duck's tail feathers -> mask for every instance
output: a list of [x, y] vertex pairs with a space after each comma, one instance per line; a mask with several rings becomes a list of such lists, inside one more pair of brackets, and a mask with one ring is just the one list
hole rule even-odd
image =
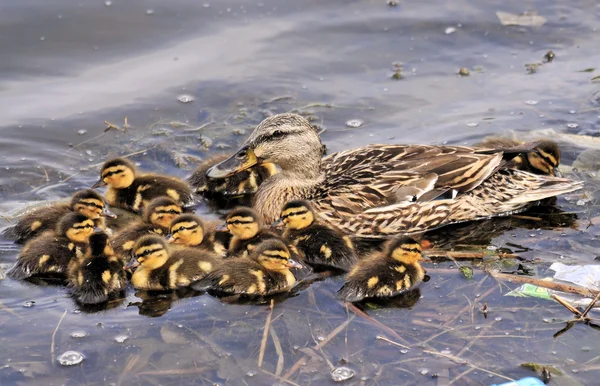
[[583, 188], [583, 182], [579, 181], [572, 181], [567, 179], [554, 177], [545, 177], [546, 181], [538, 189], [527, 191], [510, 199], [507, 203], [515, 205], [521, 204], [525, 204], [568, 193], [574, 192]]

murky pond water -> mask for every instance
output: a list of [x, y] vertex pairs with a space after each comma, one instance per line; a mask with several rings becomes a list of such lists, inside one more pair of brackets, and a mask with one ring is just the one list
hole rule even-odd
[[[96, 181], [99, 164], [110, 155], [129, 155], [144, 168], [186, 177], [196, 162], [215, 153], [232, 151], [266, 115], [290, 110], [308, 114], [325, 130], [322, 136], [330, 152], [372, 143], [474, 143], [488, 135], [515, 131], [525, 139], [549, 134], [564, 146], [564, 164], [570, 165], [586, 147], [597, 148], [600, 117], [600, 90], [591, 79], [600, 73], [600, 6], [594, 1], [515, 1], [403, 2], [391, 7], [384, 1], [190, 1], [101, 1], [5, 1], [0, 4], [0, 209], [3, 227], [29, 204], [62, 198]], [[570, 316], [564, 307], [545, 299], [504, 297], [515, 285], [494, 280], [474, 263], [474, 278], [467, 282], [450, 261], [425, 264], [431, 279], [396, 307], [365, 306], [366, 314], [333, 299], [341, 277], [316, 283], [295, 297], [270, 305], [228, 304], [206, 295], [177, 294], [154, 296], [129, 290], [127, 298], [105, 310], [79, 310], [62, 286], [23, 283], [6, 278], [0, 284], [0, 384], [171, 384], [298, 385], [334, 383], [333, 378], [357, 385], [408, 385], [491, 384], [535, 374], [519, 365], [529, 361], [556, 366], [563, 374], [551, 376], [556, 385], [595, 384], [600, 364], [600, 334], [582, 323], [554, 339]], [[570, 215], [549, 215], [549, 208], [537, 207], [524, 219], [506, 219], [443, 229], [430, 238], [445, 249], [471, 243], [481, 250], [505, 249], [533, 262], [522, 262], [541, 276], [553, 274], [546, 269], [554, 261], [592, 265], [599, 254], [598, 184], [593, 173], [574, 172], [569, 176], [587, 180], [585, 191], [558, 198], [556, 206]], [[534, 10], [547, 21], [540, 27], [502, 26], [495, 12], [521, 13]], [[19, 249], [8, 241], [1, 242], [0, 266], [5, 269], [14, 263]], [[546, 51], [553, 50], [557, 58], [529, 74], [524, 65], [541, 62]], [[82, 363], [62, 367], [67, 350], [84, 354]], [[106, 120], [122, 128], [127, 117], [128, 130], [104, 130]], [[203, 203], [197, 210], [209, 216], [217, 215]], [[461, 66], [470, 69], [469, 77], [456, 75]], [[400, 63], [402, 79], [391, 78]], [[78, 362], [81, 358], [70, 352], [67, 361]], [[487, 317], [479, 311], [487, 303]]]

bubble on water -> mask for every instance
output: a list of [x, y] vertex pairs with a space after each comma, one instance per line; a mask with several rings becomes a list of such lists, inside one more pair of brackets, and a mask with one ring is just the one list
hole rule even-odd
[[186, 94], [182, 94], [177, 97], [178, 100], [183, 103], [189, 103], [193, 101], [194, 101], [194, 97], [190, 95]]
[[537, 105], [538, 103], [538, 101], [533, 100], [529, 100], [525, 102], [525, 104], [530, 105]]
[[576, 123], [569, 123], [565, 126], [567, 126], [567, 128], [574, 129], [578, 127], [579, 125]]
[[576, 114], [576, 110], [570, 110], [569, 113], [572, 114]]
[[325, 337], [321, 336], [317, 336], [317, 337], [316, 339], [321, 342], [325, 340]]
[[146, 12], [147, 15], [152, 15], [156, 12], [152, 9], [147, 9]]
[[120, 335], [115, 337], [115, 341], [119, 343], [122, 343], [129, 339], [129, 336], [125, 335]]
[[409, 350], [407, 349], [402, 349], [401, 348], [400, 353], [405, 354], [409, 352]]
[[71, 333], [71, 337], [74, 338], [78, 339], [79, 338], [83, 338], [87, 336], [88, 336], [87, 332], [83, 331], [75, 331]]
[[45, 36], [41, 36], [40, 39], [42, 41], [43, 41], [47, 38]]
[[361, 127], [363, 123], [363, 121], [358, 119], [351, 119], [346, 122], [346, 126], [348, 127], [355, 128]]
[[341, 382], [345, 381], [354, 377], [355, 373], [352, 369], [345, 367], [340, 367], [336, 368], [331, 372], [331, 376], [334, 382]]
[[87, 133], [87, 130], [83, 129], [80, 130], [79, 129], [77, 133], [80, 135], [83, 135]]
[[35, 302], [33, 301], [27, 301], [23, 303], [23, 307], [28, 308], [30, 308], [34, 306]]
[[497, 317], [493, 320], [497, 321], [501, 321], [503, 319], [501, 317]]
[[427, 369], [422, 369], [418, 372], [422, 375], [427, 375], [429, 372], [429, 370]]
[[254, 377], [257, 373], [254, 371], [249, 371], [245, 374], [249, 377]]
[[469, 122], [465, 124], [469, 127], [477, 127], [478, 125], [478, 123], [476, 122]]
[[456, 28], [454, 27], [447, 27], [445, 30], [445, 34], [449, 35], [450, 34], [454, 33], [456, 30]]
[[112, 5], [112, 1], [108, 0], [103, 3], [107, 6], [108, 6]]
[[210, 3], [204, 3], [203, 6], [205, 8], [209, 8], [211, 6]]
[[439, 353], [446, 355], [450, 355], [451, 353], [452, 352], [448, 349], [445, 349], [443, 350]]
[[498, 247], [493, 245], [489, 245], [488, 247], [487, 245], [487, 250], [491, 250], [494, 251], [498, 249]]
[[79, 364], [85, 359], [84, 355], [82, 353], [75, 351], [68, 351], [58, 356], [57, 359], [58, 363], [63, 366], [71, 366]]

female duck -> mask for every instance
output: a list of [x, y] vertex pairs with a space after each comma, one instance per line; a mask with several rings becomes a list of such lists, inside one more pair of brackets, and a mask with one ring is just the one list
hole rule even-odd
[[421, 246], [415, 240], [405, 237], [399, 237], [391, 240], [387, 243], [383, 252], [379, 252], [358, 262], [348, 275], [337, 295], [339, 299], [349, 302], [357, 302], [367, 298], [387, 298], [396, 296], [414, 288], [423, 280], [425, 272], [419, 262], [421, 255]]
[[290, 259], [290, 252], [283, 242], [279, 240], [267, 240], [257, 246], [250, 257], [240, 257], [224, 260], [222, 264], [193, 285], [192, 288], [198, 291], [212, 290], [216, 292], [227, 294], [269, 295], [289, 290], [295, 284], [296, 280], [289, 268], [301, 268], [299, 264]]
[[163, 237], [152, 235], [139, 239], [133, 248], [133, 256], [126, 268], [128, 269], [137, 267], [131, 279], [133, 286], [138, 289], [151, 290], [171, 290], [183, 287], [188, 287], [191, 283], [201, 279], [221, 263], [221, 259], [214, 254], [200, 249], [192, 248], [171, 249]]
[[227, 256], [248, 256], [257, 245], [266, 240], [273, 239], [279, 239], [279, 237], [265, 228], [261, 219], [256, 212], [249, 208], [242, 207], [235, 209], [228, 214], [226, 220], [226, 224], [229, 231], [233, 236], [230, 242], [229, 248]]
[[337, 269], [347, 271], [358, 261], [352, 242], [349, 237], [344, 235], [330, 225], [322, 223], [317, 219], [317, 214], [309, 202], [304, 200], [287, 202], [281, 213], [281, 219], [286, 227], [283, 237], [286, 244], [294, 246], [300, 253], [304, 261], [313, 266]]
[[105, 195], [106, 199], [111, 205], [135, 212], [138, 212], [153, 199], [158, 197], [165, 196], [169, 197], [176, 201], [179, 205], [186, 205], [192, 201], [192, 191], [187, 183], [177, 178], [169, 176], [157, 174], [138, 174], [133, 163], [125, 158], [118, 158], [107, 161], [102, 167], [100, 180], [95, 183], [91, 188], [97, 188], [103, 186], [108, 185], [108, 189]]
[[372, 145], [332, 154], [322, 159], [322, 144], [317, 134], [303, 117], [293, 114], [280, 114], [265, 119], [255, 130], [236, 154], [207, 171], [208, 178], [223, 178], [265, 162], [275, 163], [280, 169], [280, 173], [270, 177], [261, 184], [253, 200], [253, 207], [266, 222], [272, 222], [279, 216], [281, 207], [287, 202], [296, 199], [310, 199], [322, 218], [346, 233], [361, 237], [387, 237], [395, 235], [421, 232], [448, 224], [505, 215], [526, 209], [536, 201], [580, 189], [583, 183], [555, 177], [536, 175], [510, 167], [506, 162], [517, 154], [506, 154], [501, 151], [461, 146], [399, 145]]
[[72, 212], [63, 216], [57, 225], [56, 232], [48, 231], [28, 242], [22, 250], [14, 267], [8, 272], [8, 276], [17, 279], [25, 279], [35, 276], [42, 277], [47, 276], [62, 277], [66, 275], [68, 265], [71, 260], [81, 256], [87, 247], [88, 240], [95, 228], [94, 222], [83, 214]]

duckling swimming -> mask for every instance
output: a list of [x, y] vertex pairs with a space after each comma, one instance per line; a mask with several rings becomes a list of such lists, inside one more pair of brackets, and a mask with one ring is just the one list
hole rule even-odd
[[358, 260], [354, 247], [350, 238], [326, 223], [318, 221], [316, 212], [312, 205], [306, 200], [291, 201], [284, 206], [281, 213], [281, 219], [286, 227], [283, 236], [284, 241], [297, 249], [304, 261], [313, 266], [328, 267], [348, 271]]
[[240, 173], [230, 177], [219, 179], [211, 179], [206, 177], [206, 171], [211, 167], [229, 158], [229, 155], [216, 155], [201, 163], [196, 169], [192, 175], [188, 178], [188, 182], [194, 187], [196, 193], [211, 197], [217, 195], [233, 197], [255, 193], [263, 180], [277, 173], [277, 169], [275, 165], [271, 163], [265, 163], [248, 169]]
[[72, 197], [69, 203], [57, 203], [37, 208], [21, 217], [16, 225], [4, 231], [4, 237], [15, 239], [15, 243], [23, 243], [49, 230], [55, 230], [58, 223], [63, 216], [71, 212], [78, 212], [93, 220], [97, 227], [105, 228], [105, 224], [104, 217], [116, 217], [106, 206], [104, 199], [100, 194], [91, 189], [87, 189], [76, 192]]
[[299, 264], [290, 259], [290, 252], [281, 240], [271, 239], [260, 243], [252, 252], [251, 257], [240, 257], [224, 260], [222, 264], [216, 268], [202, 279], [192, 285], [193, 289], [199, 291], [212, 290], [216, 292], [229, 294], [267, 295], [287, 291], [296, 283], [296, 279], [289, 268], [301, 268]]
[[226, 252], [226, 248], [220, 240], [216, 238], [214, 229], [213, 231], [210, 226], [205, 226], [205, 222], [198, 216], [193, 214], [182, 214], [175, 218], [170, 225], [170, 234], [168, 238], [169, 243], [180, 245], [193, 248], [202, 248], [216, 253], [222, 255]]
[[414, 288], [424, 279], [425, 273], [419, 262], [421, 255], [421, 247], [419, 243], [409, 237], [398, 237], [387, 242], [383, 252], [378, 252], [359, 261], [347, 276], [344, 284], [338, 292], [337, 297], [342, 300], [349, 302], [357, 302], [367, 298], [388, 298], [398, 295]]
[[193, 198], [191, 188], [186, 182], [174, 177], [157, 174], [137, 174], [136, 168], [132, 162], [124, 158], [117, 158], [107, 161], [102, 167], [100, 180], [95, 183], [91, 188], [97, 188], [103, 186], [108, 185], [108, 189], [105, 195], [106, 199], [111, 205], [119, 207], [135, 212], [139, 212], [143, 206], [147, 205], [151, 199], [163, 196], [169, 197], [176, 201], [179, 205], [185, 205], [191, 202]]
[[88, 240], [95, 228], [94, 222], [83, 214], [72, 212], [63, 216], [57, 225], [56, 232], [48, 231], [28, 242], [22, 250], [15, 265], [7, 274], [14, 279], [24, 279], [36, 276], [45, 276], [62, 277], [66, 274], [68, 265], [71, 260], [82, 255], [87, 246]]
[[150, 234], [167, 235], [171, 223], [176, 217], [182, 213], [182, 207], [174, 200], [168, 197], [160, 197], [151, 201], [144, 210], [142, 221], [139, 221], [125, 228], [116, 234], [112, 242], [114, 248], [117, 256], [124, 259], [129, 258], [129, 254], [136, 241], [143, 236]]
[[193, 282], [198, 281], [220, 264], [222, 260], [216, 255], [205, 250], [194, 248], [170, 248], [164, 238], [154, 235], [150, 235], [139, 239], [133, 248], [133, 256], [126, 269], [137, 267], [130, 281], [136, 289], [155, 290], [170, 290], [188, 286]]
[[243, 207], [235, 209], [228, 214], [226, 220], [227, 228], [233, 236], [229, 245], [228, 256], [248, 256], [257, 245], [266, 240], [273, 239], [279, 239], [279, 236], [265, 228], [261, 219], [255, 211], [249, 208]]
[[509, 154], [520, 153], [510, 160], [506, 167], [513, 167], [517, 169], [540, 175], [554, 176], [559, 175], [558, 169], [561, 159], [561, 154], [560, 149], [557, 143], [551, 140], [543, 140], [527, 143], [514, 139], [492, 136], [485, 139], [476, 146], [488, 147], [494, 149], [500, 149]]
[[89, 245], [84, 255], [80, 258], [72, 259], [68, 267], [67, 279], [70, 290], [73, 295], [80, 303], [87, 304], [96, 304], [106, 302], [109, 298], [118, 296], [126, 287], [127, 282], [125, 272], [123, 269], [123, 262], [115, 256], [109, 240], [109, 236], [103, 232], [94, 232], [89, 238]]

